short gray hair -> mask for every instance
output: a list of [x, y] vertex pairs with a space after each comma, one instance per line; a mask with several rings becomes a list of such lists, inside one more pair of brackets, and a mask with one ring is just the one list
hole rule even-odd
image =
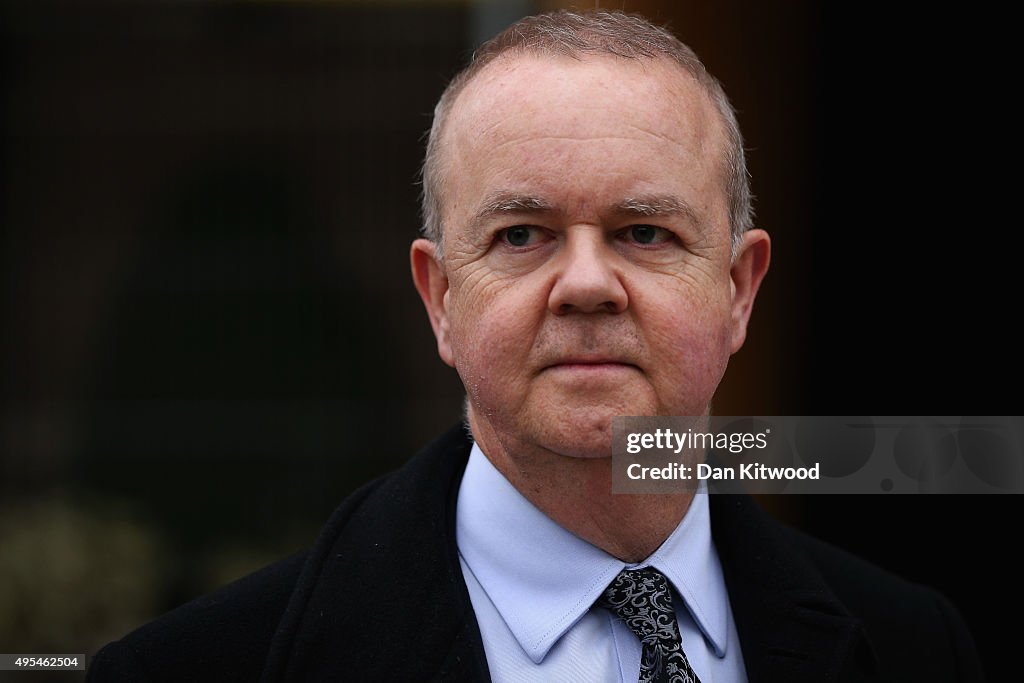
[[471, 79], [492, 62], [506, 53], [562, 55], [577, 59], [589, 54], [605, 54], [632, 59], [666, 58], [683, 67], [704, 89], [719, 113], [726, 134], [725, 167], [731, 237], [734, 255], [744, 232], [752, 227], [754, 213], [742, 137], [734, 110], [720, 84], [706, 69], [695, 53], [666, 29], [654, 25], [641, 16], [615, 11], [576, 12], [561, 10], [554, 12], [523, 18], [480, 46], [473, 55], [468, 65], [452, 79], [436, 105], [422, 169], [422, 234], [437, 245], [437, 259], [442, 258], [443, 238], [441, 195], [446, 180], [441, 161], [441, 139], [454, 103]]

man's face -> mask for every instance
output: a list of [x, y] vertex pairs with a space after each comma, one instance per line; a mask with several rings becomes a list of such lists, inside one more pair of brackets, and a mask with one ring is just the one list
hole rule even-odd
[[[729, 356], [742, 344], [750, 301], [736, 301], [722, 161], [725, 141], [718, 115], [700, 86], [677, 66], [660, 60], [507, 56], [487, 66], [460, 94], [449, 118], [445, 141], [444, 262], [439, 268], [421, 258], [419, 270], [433, 269], [432, 285], [416, 280], [431, 312], [442, 358], [457, 369], [470, 397], [470, 416], [475, 432], [492, 431], [508, 451], [535, 446], [566, 456], [590, 457], [610, 455], [611, 418], [617, 415], [703, 415], [725, 370]], [[417, 247], [426, 255], [429, 244], [414, 246], [413, 265], [417, 272]], [[739, 281], [741, 300], [750, 286]]]

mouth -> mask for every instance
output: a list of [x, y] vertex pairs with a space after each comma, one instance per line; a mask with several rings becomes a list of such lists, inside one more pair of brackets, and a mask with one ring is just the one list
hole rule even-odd
[[544, 370], [586, 372], [612, 372], [625, 369], [639, 370], [638, 366], [620, 359], [605, 357], [572, 357], [559, 360], [545, 367]]

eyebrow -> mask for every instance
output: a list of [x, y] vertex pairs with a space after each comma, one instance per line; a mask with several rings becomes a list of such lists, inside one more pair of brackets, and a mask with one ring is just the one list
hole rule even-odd
[[[688, 203], [675, 195], [661, 195], [646, 195], [628, 198], [610, 208], [612, 213], [646, 218], [675, 217], [686, 219], [701, 228], [704, 224]], [[497, 215], [516, 213], [524, 214], [550, 213], [559, 210], [555, 204], [541, 197], [505, 191], [500, 191], [490, 194], [482, 203], [473, 220], [473, 224], [478, 226], [487, 219]]]
[[632, 215], [642, 217], [681, 217], [687, 219], [696, 225], [701, 226], [702, 222], [698, 217], [696, 212], [684, 200], [672, 195], [650, 195], [631, 198], [625, 200], [613, 208], [616, 213]]
[[512, 213], [531, 213], [550, 212], [555, 210], [555, 206], [550, 202], [540, 197], [524, 195], [510, 192], [501, 191], [492, 194], [487, 197], [474, 217], [474, 223], [478, 225], [481, 221], [496, 215]]

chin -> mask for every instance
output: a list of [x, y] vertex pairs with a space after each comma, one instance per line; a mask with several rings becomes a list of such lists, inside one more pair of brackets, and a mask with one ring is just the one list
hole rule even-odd
[[611, 439], [610, 435], [606, 438], [578, 439], [547, 438], [542, 440], [541, 445], [547, 450], [561, 456], [577, 459], [593, 459], [610, 458], [612, 454], [611, 449]]
[[602, 458], [611, 457], [612, 431], [612, 418], [623, 413], [617, 411], [588, 409], [580, 414], [575, 414], [571, 411], [561, 416], [557, 421], [553, 422], [549, 418], [541, 428], [536, 430], [539, 444], [549, 450], [564, 456], [578, 458]]

